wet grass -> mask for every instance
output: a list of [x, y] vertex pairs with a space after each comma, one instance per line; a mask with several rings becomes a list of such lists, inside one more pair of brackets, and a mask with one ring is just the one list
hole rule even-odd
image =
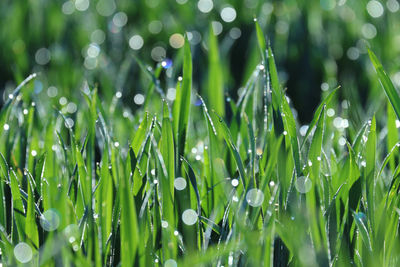
[[132, 112], [123, 107], [122, 92], [107, 102], [95, 86], [84, 85], [76, 112], [69, 113], [66, 102], [61, 110], [35, 98], [35, 74], [29, 77], [11, 93], [0, 114], [0, 200], [0, 242], [2, 266], [105, 266], [286, 266], [397, 266], [400, 260], [399, 223], [399, 176], [398, 129], [400, 109], [400, 97], [376, 56], [369, 50], [369, 56], [376, 73], [375, 80], [380, 82], [387, 97], [380, 102], [386, 109], [381, 111], [378, 104], [372, 115], [365, 114], [357, 125], [346, 117], [352, 111], [353, 101], [340, 102], [338, 95], [342, 88], [330, 88], [325, 91], [309, 125], [301, 125], [292, 103], [280, 81], [272, 49], [266, 40], [260, 26], [255, 21], [259, 61], [240, 91], [236, 100], [224, 95], [224, 71], [217, 40], [210, 26], [208, 69], [198, 70], [208, 74], [207, 89], [204, 100], [193, 87], [193, 72], [191, 46], [187, 40], [174, 61], [182, 70], [181, 77], [175, 79], [176, 97], [164, 99], [167, 92], [158, 78], [171, 67], [168, 62], [150, 68], [136, 56], [127, 58], [140, 64], [148, 89], [142, 107]]

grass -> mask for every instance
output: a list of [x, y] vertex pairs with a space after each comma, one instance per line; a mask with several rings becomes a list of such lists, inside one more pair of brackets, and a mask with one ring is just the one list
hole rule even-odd
[[[193, 69], [193, 48], [187, 40], [174, 59], [173, 83], [176, 90], [175, 101], [165, 97], [168, 86], [161, 81], [169, 69], [160, 62], [152, 69], [136, 55], [126, 57], [117, 79], [122, 85], [132, 60], [138, 63], [143, 74], [138, 82], [147, 88], [143, 106], [132, 112], [124, 107], [125, 92], [120, 84], [115, 86], [121, 95], [105, 93], [102, 84], [83, 84], [76, 111], [69, 113], [67, 103], [52, 106], [36, 94], [37, 82], [48, 73], [30, 75], [10, 94], [0, 113], [0, 236], [1, 262], [3, 266], [284, 266], [398, 266], [400, 261], [399, 216], [399, 191], [400, 185], [398, 121], [400, 117], [400, 100], [398, 92], [375, 54], [368, 49], [369, 60], [376, 71], [373, 82], [382, 84], [381, 92], [385, 92], [387, 99], [374, 101], [373, 111], [361, 116], [361, 122], [355, 122], [346, 115], [357, 111], [358, 100], [342, 102], [339, 94], [345, 89], [333, 87], [325, 91], [309, 125], [301, 125], [292, 100], [281, 82], [270, 42], [266, 40], [261, 26], [255, 21], [256, 42], [251, 49], [257, 53], [257, 64], [250, 65], [250, 75], [238, 92], [238, 96], [224, 96], [224, 85], [229, 78], [217, 38], [209, 24], [207, 69]], [[207, 74], [204, 91], [195, 90], [193, 79], [197, 70]]]

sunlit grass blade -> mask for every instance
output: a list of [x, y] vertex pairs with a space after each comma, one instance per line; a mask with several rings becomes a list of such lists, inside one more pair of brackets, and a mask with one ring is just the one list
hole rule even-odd
[[371, 226], [371, 229], [375, 229], [374, 225], [375, 211], [374, 213], [376, 203], [375, 200], [375, 176], [376, 154], [376, 144], [377, 140], [376, 133], [376, 121], [375, 116], [372, 119], [370, 126], [368, 137], [365, 148], [366, 149], [365, 160], [365, 187], [366, 194], [368, 215]]
[[187, 133], [189, 117], [191, 102], [192, 78], [192, 62], [190, 44], [187, 39], [185, 40], [184, 49], [183, 74], [181, 86], [177, 89], [175, 105], [177, 105], [177, 109], [179, 112], [175, 118], [174, 116], [174, 120], [178, 120], [178, 125], [176, 138], [177, 144], [177, 151], [178, 155], [184, 155]]
[[368, 48], [368, 53], [371, 61], [377, 73], [380, 82], [396, 114], [398, 119], [400, 119], [400, 97], [389, 77], [384, 70], [382, 65], [379, 60], [373, 52], [369, 49]]
[[208, 74], [208, 93], [209, 107], [217, 112], [220, 116], [224, 117], [225, 111], [224, 88], [223, 74], [222, 69], [222, 65], [219, 54], [218, 42], [217, 37], [214, 32], [213, 28], [210, 23], [209, 30], [209, 48], [208, 59], [209, 63]]
[[241, 158], [238, 150], [235, 145], [228, 127], [224, 121], [218, 114], [214, 113], [218, 118], [219, 124], [221, 126], [220, 128], [224, 137], [225, 141], [234, 157], [239, 173], [244, 188], [247, 189], [247, 180], [244, 168], [242, 159]]
[[308, 137], [311, 133], [314, 128], [315, 124], [316, 125], [320, 115], [321, 111], [324, 106], [328, 105], [340, 87], [340, 86], [330, 92], [328, 96], [327, 96], [322, 100], [314, 114], [313, 118], [311, 122], [308, 127], [307, 131], [301, 144], [300, 149], [302, 149]]

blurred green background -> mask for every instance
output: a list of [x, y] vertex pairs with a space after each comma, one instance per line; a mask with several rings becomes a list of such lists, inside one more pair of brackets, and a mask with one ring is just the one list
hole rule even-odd
[[360, 113], [368, 111], [371, 105], [385, 100], [366, 53], [366, 46], [370, 47], [377, 53], [396, 86], [400, 87], [400, 19], [399, 2], [395, 0], [382, 1], [348, 0], [306, 0], [269, 1], [249, 0], [240, 1], [182, 0], [95, 0], [1, 0], [0, 7], [0, 87], [3, 103], [15, 86], [34, 71], [42, 74], [34, 83], [33, 98], [52, 106], [74, 113], [81, 97], [80, 90], [97, 87], [103, 100], [111, 102], [116, 93], [122, 98], [126, 110], [133, 112], [142, 105], [149, 82], [135, 57], [141, 60], [144, 64], [155, 68], [157, 62], [165, 61], [169, 70], [162, 73], [160, 79], [162, 90], [171, 101], [174, 97], [174, 88], [177, 78], [181, 73], [182, 56], [180, 51], [186, 34], [191, 44], [194, 64], [194, 89], [204, 95], [207, 86], [208, 52], [208, 33], [211, 26], [218, 37], [220, 56], [223, 65], [225, 93], [236, 100], [239, 91], [260, 59], [257, 47], [253, 20], [256, 16], [274, 50], [281, 81], [285, 86], [302, 123], [308, 123], [324, 91], [341, 84], [341, 100], [347, 99], [341, 107], [346, 108], [350, 102], [353, 107], [350, 117], [352, 123], [357, 123]]

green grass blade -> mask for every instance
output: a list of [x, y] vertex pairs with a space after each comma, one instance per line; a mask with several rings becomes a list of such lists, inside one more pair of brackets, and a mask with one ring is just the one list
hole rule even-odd
[[183, 75], [182, 80], [182, 85], [177, 92], [177, 95], [175, 104], [177, 104], [179, 108], [178, 118], [174, 117], [174, 121], [176, 118], [178, 121], [177, 138], [176, 138], [178, 149], [178, 155], [184, 155], [189, 118], [190, 109], [191, 103], [192, 75], [192, 60], [191, 55], [190, 44], [186, 37], [185, 42], [183, 50], [184, 49]]
[[210, 23], [209, 32], [209, 52], [208, 59], [209, 63], [208, 74], [208, 85], [207, 90], [209, 103], [209, 107], [217, 112], [220, 116], [224, 117], [225, 113], [224, 87], [222, 64], [220, 60], [217, 37], [214, 32], [212, 27]]
[[369, 49], [368, 48], [368, 53], [371, 61], [376, 71], [380, 82], [396, 114], [398, 119], [400, 119], [400, 97], [389, 77], [386, 73], [382, 65], [379, 60], [373, 52]]

